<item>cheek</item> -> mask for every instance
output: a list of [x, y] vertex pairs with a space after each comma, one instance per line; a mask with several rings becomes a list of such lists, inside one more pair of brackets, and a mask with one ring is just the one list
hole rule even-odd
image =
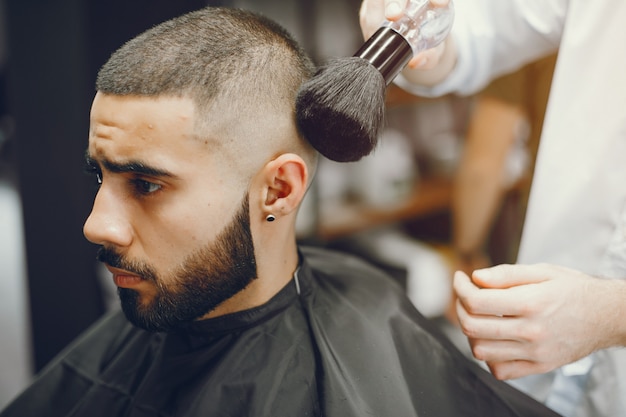
[[218, 234], [220, 229], [226, 222], [219, 219], [219, 216], [213, 214], [208, 210], [180, 210], [175, 213], [162, 214], [161, 216], [152, 216], [151, 225], [147, 225], [144, 229], [147, 233], [146, 238], [149, 242], [151, 247], [156, 249], [160, 252], [168, 252], [164, 257], [168, 258], [185, 256], [212, 241], [214, 237]]
[[[158, 205], [154, 204], [137, 218], [138, 223], [137, 230], [141, 238], [144, 254], [149, 262], [161, 270], [168, 269], [180, 264], [187, 256], [213, 242], [226, 225], [230, 223], [235, 212], [240, 209], [241, 201], [233, 196], [225, 193], [188, 193], [180, 192], [164, 200], [160, 200]], [[219, 198], [210, 198], [217, 195]]]
[[181, 245], [187, 245], [194, 249], [206, 246], [208, 243], [213, 242], [226, 222], [227, 221], [222, 222], [220, 221], [216, 222], [209, 219], [203, 219], [195, 218], [194, 220], [190, 220], [185, 223], [184, 230], [180, 230], [183, 242], [180, 242]]
[[151, 211], [147, 210], [137, 217], [135, 223], [135, 235], [137, 244], [134, 250], [134, 256], [143, 260], [162, 273], [174, 267], [184, 260], [186, 256], [198, 247], [202, 238], [201, 233], [197, 226], [197, 220], [182, 212]]
[[181, 209], [177, 217], [176, 227], [181, 231], [186, 240], [202, 244], [213, 241], [216, 236], [231, 222], [234, 214], [240, 209], [241, 201], [233, 196], [229, 196], [223, 192], [210, 194], [218, 196], [217, 198], [198, 198]]

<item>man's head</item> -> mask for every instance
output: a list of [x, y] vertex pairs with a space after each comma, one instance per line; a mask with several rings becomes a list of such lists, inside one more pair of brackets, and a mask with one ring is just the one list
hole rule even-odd
[[[101, 183], [91, 214], [84, 226], [86, 238], [102, 246], [99, 257], [113, 273], [125, 311], [134, 324], [161, 331], [210, 314], [222, 314], [256, 305], [275, 293], [276, 288], [255, 282], [260, 275], [283, 275], [286, 270], [293, 269], [295, 213], [310, 179], [317, 155], [299, 135], [294, 122], [295, 95], [302, 81], [311, 75], [311, 64], [293, 40], [276, 24], [251, 13], [233, 9], [208, 8], [168, 21], [131, 40], [110, 57], [99, 73], [92, 110], [87, 160]], [[270, 226], [262, 221], [270, 213], [279, 219]]]

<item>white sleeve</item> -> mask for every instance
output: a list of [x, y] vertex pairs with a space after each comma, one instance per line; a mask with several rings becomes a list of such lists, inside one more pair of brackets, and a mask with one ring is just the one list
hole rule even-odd
[[457, 61], [454, 69], [444, 82], [431, 88], [414, 85], [400, 74], [395, 81], [398, 86], [414, 94], [424, 96], [438, 96], [449, 93], [472, 94], [483, 88], [494, 78], [505, 73], [513, 71], [532, 61], [556, 51], [563, 31], [569, 0], [455, 0], [455, 19], [451, 34], [457, 50]]

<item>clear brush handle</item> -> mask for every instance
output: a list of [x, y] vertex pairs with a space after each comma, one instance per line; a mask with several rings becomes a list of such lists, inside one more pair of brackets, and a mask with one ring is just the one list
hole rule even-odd
[[410, 60], [414, 56], [423, 50], [433, 48], [445, 39], [451, 28], [454, 17], [454, 8], [451, 0], [446, 7], [433, 7], [429, 0], [411, 0], [401, 18], [395, 22], [387, 21], [364, 43], [354, 56], [366, 60], [381, 73], [387, 85], [391, 82]]
[[390, 28], [402, 35], [411, 46], [414, 55], [421, 51], [435, 47], [444, 40], [449, 33], [454, 19], [454, 8], [452, 0], [444, 7], [434, 7], [429, 0], [411, 0], [404, 11], [401, 18], [393, 22], [388, 21], [382, 26]]

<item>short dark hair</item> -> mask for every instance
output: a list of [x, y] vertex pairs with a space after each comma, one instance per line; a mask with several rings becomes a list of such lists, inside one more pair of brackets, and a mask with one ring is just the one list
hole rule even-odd
[[229, 99], [262, 100], [268, 105], [277, 105], [273, 100], [292, 100], [294, 104], [297, 91], [302, 82], [311, 77], [313, 70], [313, 64], [295, 40], [280, 25], [256, 13], [239, 9], [209, 7], [192, 12], [159, 24], [126, 43], [112, 55], [99, 72], [96, 83], [96, 90], [115, 95], [161, 96], [190, 97], [199, 109], [206, 109], [216, 97], [227, 95]]

